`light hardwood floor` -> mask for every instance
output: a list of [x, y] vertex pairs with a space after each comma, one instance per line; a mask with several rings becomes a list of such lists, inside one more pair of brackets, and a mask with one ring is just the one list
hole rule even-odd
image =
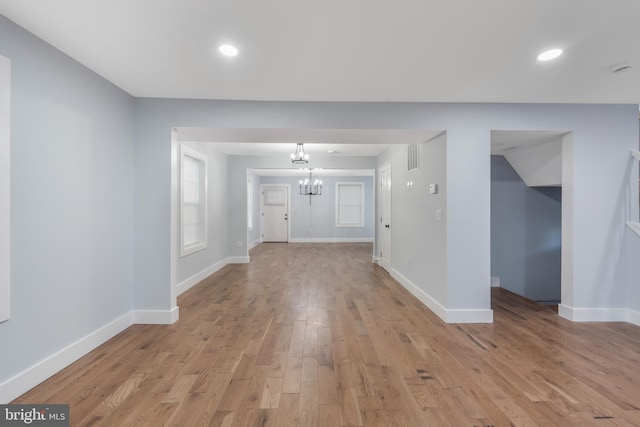
[[578, 324], [559, 318], [552, 309], [532, 303], [505, 291], [493, 290], [494, 325], [446, 325], [422, 305], [371, 260], [371, 244], [261, 244], [251, 252], [251, 264], [228, 266], [179, 297], [180, 321], [171, 326], [135, 325], [15, 401], [19, 403], [70, 403], [72, 425], [133, 426], [503, 426], [640, 426], [640, 327], [622, 323]]

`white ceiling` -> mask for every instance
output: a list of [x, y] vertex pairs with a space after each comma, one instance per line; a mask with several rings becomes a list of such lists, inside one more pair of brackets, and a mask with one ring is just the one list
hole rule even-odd
[[[200, 0], [120, 0], [98, 1], [74, 0], [0, 0], [0, 12], [136, 97], [328, 101], [527, 102], [640, 103], [640, 1], [550, 0], [403, 0], [325, 0], [321, 1], [273, 0], [204, 1]], [[560, 59], [542, 64], [536, 60], [537, 54], [554, 46], [566, 50]], [[216, 47], [223, 42], [235, 43], [241, 52], [236, 58], [220, 57]], [[613, 75], [609, 69], [618, 64], [634, 65], [631, 71]]]
[[[311, 171], [315, 177], [322, 176], [374, 176], [376, 171], [368, 169], [331, 169], [313, 168]], [[252, 169], [258, 176], [285, 176], [308, 177], [310, 170], [305, 168], [301, 168], [299, 169]]]
[[527, 148], [553, 142], [561, 143], [562, 137], [570, 132], [564, 131], [511, 130], [507, 131], [504, 130], [500, 131], [491, 131], [491, 155], [503, 155], [512, 150], [523, 148]]
[[[413, 144], [426, 142], [438, 135], [443, 131], [421, 130], [357, 129], [296, 129], [274, 128], [228, 128], [220, 129], [198, 128], [177, 128], [178, 142], [211, 142], [215, 143], [216, 148], [228, 155], [277, 155], [288, 156], [295, 151], [296, 145], [299, 141], [304, 144], [305, 152], [313, 157], [322, 156], [377, 156], [392, 144]], [[333, 150], [337, 152], [329, 155], [328, 150]]]
[[[304, 143], [304, 151], [312, 158], [316, 158], [322, 156], [334, 156], [338, 157], [349, 156], [369, 156], [376, 157], [389, 147], [389, 144], [312, 144]], [[214, 143], [215, 147], [219, 150], [228, 155], [245, 156], [278, 156], [289, 157], [291, 153], [295, 153], [296, 145], [293, 143], [266, 143], [262, 142], [254, 143], [242, 143], [235, 142], [231, 143]], [[327, 153], [332, 149], [335, 153]]]

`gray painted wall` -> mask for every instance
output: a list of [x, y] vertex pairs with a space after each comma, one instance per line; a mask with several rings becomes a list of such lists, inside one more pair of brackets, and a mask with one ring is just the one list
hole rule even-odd
[[528, 187], [505, 158], [504, 156], [491, 156], [491, 275], [501, 277], [501, 287], [536, 301], [560, 301], [561, 261], [561, 203], [560, 199], [561, 187], [546, 187], [542, 188]]
[[[176, 271], [178, 284], [223, 260], [227, 257], [228, 241], [227, 243], [228, 212], [226, 207], [228, 198], [227, 192], [228, 186], [228, 156], [215, 148], [213, 144], [190, 142], [184, 144], [207, 156], [207, 248], [183, 257], [178, 257]], [[178, 240], [177, 245], [178, 254], [180, 249]]]
[[[636, 315], [635, 319], [636, 323], [640, 322], [640, 297], [640, 267], [640, 263], [638, 263], [638, 254], [640, 254], [640, 238], [634, 233], [628, 233], [624, 236], [623, 245], [622, 263], [624, 268], [620, 270], [617, 280], [627, 283], [627, 299], [628, 303], [627, 307], [636, 311]], [[626, 281], [626, 277], [631, 277], [635, 280]]]
[[[290, 158], [283, 156], [229, 156], [229, 256], [247, 256], [246, 183], [246, 170], [251, 169], [285, 169], [292, 168]], [[375, 169], [375, 157], [354, 157], [314, 156], [308, 166], [312, 168], [339, 169]], [[242, 246], [236, 245], [239, 240]]]
[[0, 367], [0, 383], [53, 354], [131, 310], [132, 306], [133, 218], [133, 98], [100, 77], [0, 15], [0, 54], [12, 60], [11, 137], [11, 319], [0, 325], [1, 360]]
[[[374, 239], [374, 208], [373, 177], [343, 176], [344, 177], [328, 176], [319, 177], [323, 182], [323, 194], [319, 196], [312, 196], [312, 202], [309, 206], [309, 196], [300, 196], [299, 191], [299, 180], [304, 180], [309, 175], [302, 175], [298, 177], [287, 177], [265, 176], [261, 177], [261, 184], [290, 184], [292, 193], [290, 226], [291, 230], [291, 238], [296, 239], [331, 238]], [[336, 195], [336, 182], [363, 182], [365, 186], [365, 227], [336, 227], [335, 211]]]
[[[135, 302], [150, 307], [171, 308], [168, 261], [169, 253], [169, 230], [170, 190], [170, 127], [175, 126], [234, 127], [433, 129], [447, 129], [447, 304], [450, 309], [488, 309], [490, 305], [490, 130], [573, 130], [573, 147], [563, 160], [563, 171], [571, 164], [570, 203], [573, 208], [571, 231], [572, 253], [571, 280], [563, 285], [563, 303], [572, 307], [627, 307], [626, 287], [634, 278], [619, 274], [622, 237], [628, 232], [622, 219], [631, 208], [627, 195], [637, 187], [624, 167], [629, 163], [629, 151], [637, 146], [638, 122], [636, 105], [497, 104], [358, 103], [268, 102], [149, 99], [137, 99], [135, 250]], [[236, 193], [230, 188], [229, 205], [230, 235], [239, 235], [246, 242], [246, 214], [242, 214], [246, 190]], [[229, 160], [230, 187], [238, 180], [245, 188], [246, 168], [238, 168], [245, 160], [234, 160], [232, 155]], [[231, 253], [246, 254], [246, 248], [230, 248]], [[599, 195], [599, 203], [593, 204], [594, 193]], [[281, 159], [279, 167], [285, 167], [287, 159]], [[237, 173], [240, 179], [230, 179]]]
[[247, 240], [249, 245], [254, 244], [260, 243], [262, 239], [261, 236], [261, 208], [260, 206], [261, 200], [260, 181], [261, 177], [251, 170], [248, 170], [248, 176], [251, 176], [253, 181], [253, 229], [248, 231], [248, 236]]
[[[490, 130], [573, 130], [571, 148], [563, 159], [564, 189], [570, 189], [570, 197], [562, 197], [572, 219], [563, 248], [571, 247], [570, 280], [563, 284], [562, 301], [572, 307], [640, 308], [637, 260], [640, 256], [639, 238], [623, 225], [629, 214], [637, 219], [637, 209], [628, 196], [637, 192], [637, 162], [630, 161], [629, 150], [637, 148], [637, 105], [487, 104], [265, 102], [200, 100], [135, 99], [4, 18], [0, 16], [0, 53], [12, 61], [11, 251], [12, 319], [0, 325], [2, 347], [20, 350], [2, 354], [0, 381], [14, 375], [132, 309], [171, 309], [175, 304], [170, 275], [171, 182], [172, 126], [347, 129], [415, 129], [446, 130], [446, 275], [446, 309], [487, 309], [490, 305]], [[228, 255], [246, 255], [246, 170], [252, 167], [289, 167], [287, 159], [229, 158]], [[337, 163], [318, 158], [311, 167], [376, 168], [376, 159], [342, 159]], [[394, 251], [400, 251], [416, 242], [394, 240]], [[431, 216], [430, 208], [418, 207], [425, 219]], [[230, 244], [237, 240], [245, 243], [242, 249]]]
[[[392, 232], [392, 268], [442, 305], [447, 307], [447, 262], [446, 251], [447, 245], [446, 236], [447, 214], [446, 210], [447, 186], [446, 135], [443, 134], [430, 142], [420, 145], [420, 168], [413, 171], [407, 171], [407, 145], [393, 146], [382, 154], [378, 160], [379, 168], [391, 162], [392, 186], [391, 228]], [[428, 184], [438, 184], [438, 194], [430, 194]], [[440, 208], [443, 212], [442, 221], [435, 221], [435, 210]], [[413, 182], [413, 188], [408, 190], [407, 181]]]

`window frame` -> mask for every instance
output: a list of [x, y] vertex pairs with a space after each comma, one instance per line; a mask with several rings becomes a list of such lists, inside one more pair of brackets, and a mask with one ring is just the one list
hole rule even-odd
[[247, 227], [249, 231], [253, 231], [254, 225], [254, 217], [253, 213], [254, 209], [254, 184], [253, 179], [250, 175], [247, 180]]
[[[208, 184], [207, 165], [207, 156], [204, 154], [190, 147], [181, 144], [180, 149], [180, 194], [179, 198], [180, 208], [180, 256], [183, 257], [205, 249], [208, 247], [208, 238], [207, 191]], [[203, 224], [199, 229], [197, 242], [185, 244], [185, 162], [186, 158], [199, 162], [199, 189], [198, 216], [203, 219]]]
[[[343, 181], [341, 182], [336, 182], [335, 205], [335, 221], [336, 227], [343, 228], [361, 228], [365, 227], [365, 182], [351, 181], [347, 182]], [[341, 186], [358, 187], [360, 188], [360, 221], [357, 223], [340, 223], [340, 190]]]

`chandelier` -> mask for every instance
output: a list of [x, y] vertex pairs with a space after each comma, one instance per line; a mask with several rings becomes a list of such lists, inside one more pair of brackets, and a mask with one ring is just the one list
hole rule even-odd
[[304, 150], [303, 143], [298, 143], [296, 149], [295, 153], [291, 153], [291, 162], [294, 164], [304, 164], [308, 163], [309, 155], [305, 154]]
[[305, 181], [299, 180], [299, 195], [309, 196], [309, 203], [311, 206], [311, 196], [320, 195], [322, 194], [322, 181], [317, 179], [313, 181], [311, 169], [309, 171], [309, 178], [304, 180]]

